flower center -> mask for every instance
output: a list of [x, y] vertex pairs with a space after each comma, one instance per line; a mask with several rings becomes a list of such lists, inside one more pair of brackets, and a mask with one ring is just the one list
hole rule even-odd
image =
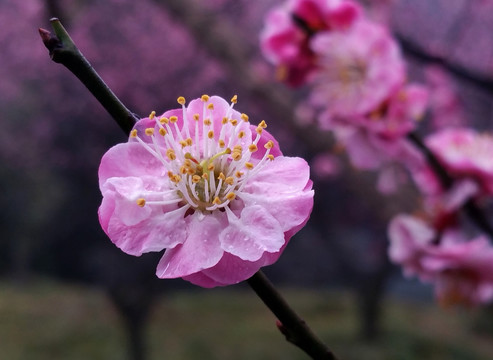
[[137, 129], [132, 130], [130, 137], [135, 139], [163, 165], [162, 179], [166, 184], [167, 191], [161, 192], [147, 192], [137, 199], [137, 204], [142, 207], [147, 206], [161, 206], [176, 203], [191, 209], [206, 212], [224, 208], [237, 198], [241, 198], [242, 192], [247, 182], [261, 170], [274, 156], [269, 153], [274, 144], [271, 140], [264, 145], [266, 151], [262, 158], [252, 156], [258, 149], [258, 145], [263, 129], [267, 126], [264, 120], [255, 129], [256, 134], [255, 139], [251, 134], [249, 119], [246, 114], [241, 114], [239, 119], [234, 119], [233, 105], [238, 101], [236, 96], [232, 97], [231, 104], [227, 110], [216, 110], [208, 95], [204, 95], [200, 98], [203, 103], [202, 114], [189, 114], [183, 97], [178, 97], [178, 103], [182, 105], [182, 119], [180, 129], [178, 116], [158, 117], [153, 111], [148, 118], [154, 121], [154, 127], [149, 127], [144, 130], [145, 136], [139, 136]]

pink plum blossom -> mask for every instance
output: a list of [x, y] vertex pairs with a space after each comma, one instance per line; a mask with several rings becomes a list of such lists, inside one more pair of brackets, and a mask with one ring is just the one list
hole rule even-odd
[[316, 60], [313, 52], [310, 48], [310, 41], [313, 35], [322, 31], [344, 30], [351, 26], [359, 16], [359, 6], [351, 1], [335, 0], [291, 0], [286, 2], [281, 6], [271, 11], [266, 18], [265, 26], [261, 34], [261, 47], [268, 60], [278, 66], [279, 75], [281, 79], [294, 86], [303, 84], [308, 76], [316, 66]]
[[397, 169], [392, 163], [398, 163], [411, 169], [423, 163], [422, 157], [418, 150], [404, 137], [415, 128], [417, 121], [422, 118], [426, 109], [428, 93], [426, 88], [411, 83], [393, 94], [370, 113], [356, 116], [332, 116], [330, 109], [319, 116], [319, 123], [322, 128], [332, 130], [338, 142], [344, 145], [352, 165], [362, 170], [383, 170], [378, 188], [386, 194], [397, 190], [399, 184], [403, 183], [406, 177], [401, 169]]
[[405, 66], [400, 50], [395, 41], [385, 28], [378, 24], [362, 20], [357, 22], [346, 32], [325, 32], [317, 34], [311, 42], [311, 47], [317, 57], [318, 68], [313, 74], [313, 82], [315, 87], [312, 94], [312, 100], [316, 105], [321, 106], [332, 116], [359, 116], [367, 114], [376, 109], [386, 100], [401, 89], [405, 79]]
[[266, 125], [263, 120], [258, 126], [251, 125], [247, 115], [234, 110], [236, 95], [230, 104], [220, 97], [204, 95], [185, 106], [185, 98], [177, 98], [183, 108], [168, 111], [158, 117], [154, 113], [138, 122], [132, 131], [128, 142], [114, 146], [103, 156], [99, 171], [100, 188], [104, 197], [99, 212], [100, 223], [112, 242], [126, 253], [137, 256], [147, 252], [166, 250], [157, 268], [157, 276], [161, 278], [182, 278], [204, 287], [222, 286], [240, 282], [252, 276], [260, 267], [275, 263], [289, 240], [307, 221], [313, 205], [313, 194], [308, 165], [303, 159], [283, 156], [275, 139], [265, 129]]
[[[493, 139], [492, 135], [479, 133], [472, 129], [466, 128], [449, 128], [432, 134], [425, 139], [426, 144], [434, 154], [445, 169], [450, 175], [456, 179], [463, 180], [467, 179], [472, 180], [479, 185], [479, 193], [491, 195], [493, 191]], [[443, 190], [435, 174], [429, 166], [424, 166], [420, 173], [416, 174], [418, 184], [420, 184], [423, 191], [432, 194], [440, 194]]]
[[420, 279], [434, 284], [436, 296], [441, 304], [446, 306], [455, 304], [476, 305], [493, 301], [493, 248], [486, 237], [480, 236], [468, 241], [463, 234], [457, 231], [449, 230], [440, 235], [432, 227], [422, 220], [408, 215], [399, 215], [391, 221], [389, 228], [390, 247], [389, 252], [391, 260], [403, 267], [404, 273], [408, 276], [417, 275]]
[[429, 109], [431, 117], [431, 122], [434, 129], [442, 129], [445, 127], [457, 127], [464, 126], [467, 122], [467, 117], [464, 110], [463, 104], [455, 86], [449, 74], [442, 67], [436, 66], [428, 66], [425, 71], [426, 80], [430, 90], [430, 94]]
[[369, 112], [363, 114], [351, 116], [332, 116], [333, 110], [329, 108], [320, 116], [319, 121], [322, 128], [331, 130], [335, 127], [345, 126], [362, 128], [368, 130], [369, 133], [384, 139], [393, 140], [404, 137], [410, 132], [415, 129], [417, 121], [423, 118], [428, 102], [428, 92], [426, 88], [417, 84], [411, 84], [403, 87], [392, 94]]
[[342, 167], [339, 157], [333, 154], [329, 153], [320, 153], [313, 158], [311, 162], [311, 167], [313, 170], [315, 176], [320, 179], [327, 179], [335, 177], [341, 173]]

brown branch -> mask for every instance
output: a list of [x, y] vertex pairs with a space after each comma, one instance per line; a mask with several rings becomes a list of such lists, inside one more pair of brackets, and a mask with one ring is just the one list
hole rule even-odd
[[327, 346], [320, 340], [316, 336], [307, 325], [305, 321], [296, 314], [263, 273], [259, 271], [247, 281], [248, 283], [266, 305], [280, 321], [278, 325], [279, 330], [285, 335], [287, 341], [298, 347], [307, 353], [312, 359], [321, 360], [338, 360]]
[[124, 105], [105, 83], [79, 50], [61, 23], [57, 18], [52, 18], [50, 21], [56, 35], [52, 35], [50, 31], [39, 28], [39, 33], [44, 44], [49, 51], [51, 59], [55, 62], [63, 65], [73, 73], [88, 89], [95, 97], [118, 124], [127, 135], [139, 118], [128, 109]]
[[487, 77], [478, 73], [461, 66], [453, 63], [442, 57], [430, 53], [424, 50], [424, 48], [403, 35], [395, 32], [394, 36], [398, 40], [405, 55], [413, 58], [420, 62], [440, 65], [459, 79], [466, 81], [489, 93], [493, 93], [493, 79]]

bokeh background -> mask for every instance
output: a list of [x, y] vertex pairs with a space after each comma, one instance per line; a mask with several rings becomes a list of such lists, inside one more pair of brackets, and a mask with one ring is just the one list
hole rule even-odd
[[[63, 67], [52, 62], [38, 35], [38, 27], [49, 29], [49, 18], [58, 16], [76, 43], [111, 88], [133, 112], [143, 116], [177, 107], [176, 97], [196, 98], [205, 93], [229, 98], [238, 94], [237, 110], [248, 113], [253, 124], [265, 119], [287, 155], [303, 157], [314, 165], [315, 210], [307, 226], [291, 242], [278, 263], [264, 270], [301, 314], [342, 359], [493, 359], [493, 315], [491, 309], [440, 309], [433, 303], [432, 288], [404, 278], [387, 260], [386, 222], [396, 213], [415, 209], [420, 200], [412, 186], [403, 186], [396, 195], [385, 196], [376, 191], [376, 175], [352, 169], [330, 136], [317, 130], [304, 103], [305, 90], [287, 88], [276, 80], [275, 71], [260, 54], [258, 38], [266, 12], [281, 1], [213, 0], [64, 0], [0, 0], [0, 355], [1, 359], [261, 359], [305, 359], [305, 355], [284, 340], [275, 327], [275, 319], [245, 285], [210, 290], [198, 289], [181, 280], [157, 280], [153, 274], [160, 254], [130, 257], [112, 245], [98, 225], [97, 209], [101, 200], [97, 176], [100, 158], [108, 148], [127, 139], [123, 132], [77, 79]], [[438, 91], [445, 89], [456, 94], [445, 121], [468, 124], [486, 130], [491, 129], [493, 81], [493, 0], [368, 0], [362, 2], [372, 18], [390, 26], [407, 56], [410, 80], [421, 82]], [[441, 125], [424, 121], [419, 131], [425, 132]]]

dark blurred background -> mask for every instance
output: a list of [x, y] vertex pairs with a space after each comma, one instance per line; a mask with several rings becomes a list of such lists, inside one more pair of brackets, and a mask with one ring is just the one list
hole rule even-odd
[[[97, 211], [101, 198], [98, 187], [97, 171], [101, 157], [108, 148], [127, 139], [123, 132], [76, 78], [63, 67], [51, 62], [38, 34], [38, 27], [49, 29], [49, 18], [58, 16], [76, 43], [111, 88], [133, 112], [143, 116], [177, 107], [176, 97], [196, 98], [205, 93], [229, 98], [236, 93], [240, 99], [236, 109], [248, 113], [253, 124], [265, 119], [287, 155], [303, 157], [310, 161], [326, 155], [338, 171], [314, 172], [315, 208], [308, 225], [291, 242], [279, 262], [264, 271], [285, 290], [322, 332], [325, 340], [348, 359], [442, 359], [493, 359], [488, 330], [492, 317], [485, 311], [443, 313], [433, 305], [431, 288], [405, 279], [387, 260], [386, 224], [395, 213], [414, 210], [420, 202], [412, 185], [403, 186], [396, 195], [386, 196], [376, 191], [376, 175], [351, 168], [328, 135], [316, 130], [303, 107], [304, 89], [289, 89], [275, 79], [273, 67], [260, 55], [258, 37], [266, 12], [281, 1], [211, 0], [108, 0], [104, 1], [0, 0], [0, 182], [1, 188], [0, 205], [0, 359], [102, 358], [154, 359], [305, 358], [277, 335], [273, 320], [252, 295], [237, 296], [249, 290], [243, 285], [204, 291], [181, 280], [162, 281], [153, 276], [160, 254], [149, 254], [135, 259], [113, 246], [98, 225]], [[479, 0], [362, 0], [373, 20], [388, 24], [400, 42], [409, 64], [409, 80], [427, 83], [433, 89], [452, 91], [448, 121], [490, 130], [493, 83], [493, 1]], [[278, 347], [256, 348], [270, 336], [280, 343]], [[440, 124], [425, 120], [420, 131], [431, 131]], [[261, 324], [252, 316], [236, 318], [254, 310], [263, 314]], [[209, 338], [212, 324], [218, 336]], [[253, 327], [244, 327], [251, 319]]]

